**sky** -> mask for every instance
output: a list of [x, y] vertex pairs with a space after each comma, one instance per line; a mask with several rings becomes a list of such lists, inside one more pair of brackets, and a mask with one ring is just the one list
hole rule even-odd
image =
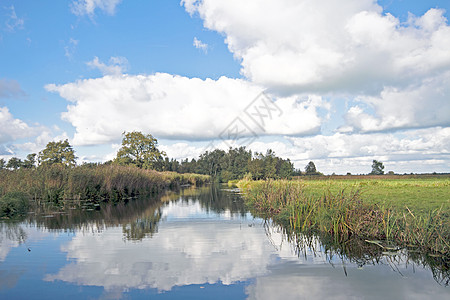
[[450, 0], [245, 0], [198, 0], [166, 1], [158, 0], [71, 0], [66, 1], [0, 0], [0, 158], [24, 157], [44, 149], [48, 142], [68, 139], [76, 152], [79, 162], [103, 162], [114, 158], [120, 146], [123, 132], [139, 131], [153, 135], [171, 159], [195, 158], [206, 150], [243, 146], [264, 154], [269, 147], [278, 156], [291, 159], [296, 168], [302, 169], [312, 160], [318, 170], [326, 174], [365, 174], [371, 171], [372, 159], [383, 161], [386, 171], [402, 173], [450, 172]]

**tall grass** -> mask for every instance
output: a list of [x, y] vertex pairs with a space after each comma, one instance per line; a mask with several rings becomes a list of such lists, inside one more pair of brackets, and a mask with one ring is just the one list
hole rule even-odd
[[[364, 189], [359, 186], [334, 191], [330, 188], [323, 190], [321, 195], [307, 192], [305, 182], [280, 180], [252, 181], [243, 180], [237, 184], [245, 193], [245, 197], [251, 207], [258, 212], [298, 232], [328, 234], [336, 240], [341, 242], [355, 237], [359, 239], [393, 241], [399, 246], [410, 247], [416, 247], [426, 251], [431, 251], [445, 255], [450, 255], [450, 234], [449, 211], [443, 204], [440, 208], [427, 211], [413, 212], [408, 207], [404, 209], [395, 209], [389, 206], [384, 202], [376, 203], [363, 200]], [[380, 247], [389, 247], [379, 242]]]
[[210, 180], [207, 175], [187, 174], [179, 174], [171, 172], [159, 172], [132, 167], [113, 165], [87, 165], [70, 168], [59, 165], [46, 166], [35, 169], [7, 170], [0, 170], [0, 197], [16, 192], [21, 192], [29, 198], [38, 202], [51, 202], [55, 204], [62, 204], [67, 200], [86, 200], [92, 202], [116, 202], [139, 195], [155, 193], [167, 188], [175, 188], [185, 184], [200, 185]]

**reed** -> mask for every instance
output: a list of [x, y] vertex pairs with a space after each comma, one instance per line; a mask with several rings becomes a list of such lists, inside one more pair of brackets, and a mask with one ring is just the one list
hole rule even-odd
[[[71, 168], [60, 165], [40, 167], [36, 169], [0, 170], [0, 197], [13, 193], [20, 192], [30, 200], [36, 201], [37, 203], [50, 202], [57, 205], [65, 205], [67, 200], [74, 200], [78, 201], [85, 200], [96, 203], [103, 202], [117, 202], [129, 199], [138, 195], [154, 194], [168, 188], [176, 188], [186, 184], [193, 185], [200, 185], [209, 181], [209, 176], [193, 174], [180, 174], [172, 172], [161, 172], [140, 169], [136, 167], [112, 165], [84, 165]], [[1, 204], [6, 202], [0, 199]]]
[[[237, 184], [244, 192], [247, 203], [256, 212], [290, 228], [294, 231], [309, 234], [326, 234], [332, 236], [335, 240], [340, 242], [355, 238], [369, 241], [374, 240], [383, 240], [379, 245], [394, 244], [404, 247], [413, 247], [425, 251], [431, 251], [440, 255], [448, 256], [450, 252], [450, 229], [448, 201], [443, 199], [440, 207], [426, 210], [422, 209], [413, 212], [411, 208], [406, 206], [402, 209], [398, 201], [394, 207], [386, 201], [365, 200], [365, 195], [370, 193], [370, 185], [342, 185], [338, 182], [330, 181], [326, 183], [322, 182], [322, 194], [317, 193], [317, 190], [308, 189], [308, 183], [304, 181], [273, 180], [257, 181], [242, 180]], [[448, 189], [448, 185], [444, 185], [444, 189]]]

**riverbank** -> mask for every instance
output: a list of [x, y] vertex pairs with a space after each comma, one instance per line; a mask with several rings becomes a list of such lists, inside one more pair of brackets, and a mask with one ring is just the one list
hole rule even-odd
[[33, 202], [39, 204], [44, 202], [62, 206], [69, 202], [73, 205], [82, 201], [91, 203], [110, 202], [120, 202], [141, 195], [154, 194], [169, 188], [177, 188], [183, 185], [200, 185], [209, 182], [209, 176], [194, 174], [181, 174], [173, 172], [159, 172], [151, 170], [146, 170], [135, 167], [112, 165], [84, 165], [71, 168], [59, 165], [40, 167], [36, 169], [0, 170], [0, 217], [7, 218], [26, 213]]
[[410, 179], [395, 179], [313, 180], [281, 180], [251, 181], [241, 180], [238, 184], [239, 188], [244, 191], [247, 204], [256, 212], [277, 222], [289, 227], [294, 231], [309, 234], [324, 234], [332, 236], [335, 240], [342, 241], [357, 238], [380, 244], [380, 247], [389, 247], [385, 244], [394, 244], [399, 247], [407, 247], [422, 251], [430, 251], [438, 255], [448, 256], [450, 252], [450, 206], [449, 202], [450, 188], [450, 178], [432, 179]]

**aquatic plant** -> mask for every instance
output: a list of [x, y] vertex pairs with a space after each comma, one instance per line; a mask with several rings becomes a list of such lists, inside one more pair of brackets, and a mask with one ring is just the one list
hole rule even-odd
[[[401, 210], [398, 202], [394, 208], [385, 201], [366, 200], [368, 185], [374, 183], [369, 181], [365, 188], [360, 184], [346, 185], [343, 189], [339, 182], [321, 182], [323, 188], [321, 196], [317, 191], [311, 192], [307, 187], [308, 183], [304, 181], [270, 180], [260, 181], [243, 180], [237, 184], [245, 193], [246, 200], [250, 207], [256, 212], [296, 231], [304, 233], [326, 234], [331, 236], [337, 241], [344, 241], [354, 238], [365, 240], [377, 240], [392, 241], [401, 247], [413, 246], [424, 251], [431, 251], [439, 255], [449, 256], [450, 250], [450, 230], [448, 201], [442, 200], [441, 207], [432, 209], [413, 212], [408, 206]], [[448, 186], [444, 185], [444, 189], [448, 189]]]
[[106, 165], [93, 165], [89, 164], [71, 168], [58, 164], [43, 166], [36, 169], [0, 170], [0, 196], [13, 192], [20, 192], [26, 195], [27, 199], [34, 200], [39, 204], [49, 202], [61, 206], [67, 205], [86, 200], [93, 203], [126, 201], [138, 195], [154, 194], [168, 188], [175, 188], [184, 185], [200, 185], [209, 181], [209, 176], [193, 174], [180, 174], [172, 172], [159, 172], [151, 170], [145, 170], [130, 166]]

